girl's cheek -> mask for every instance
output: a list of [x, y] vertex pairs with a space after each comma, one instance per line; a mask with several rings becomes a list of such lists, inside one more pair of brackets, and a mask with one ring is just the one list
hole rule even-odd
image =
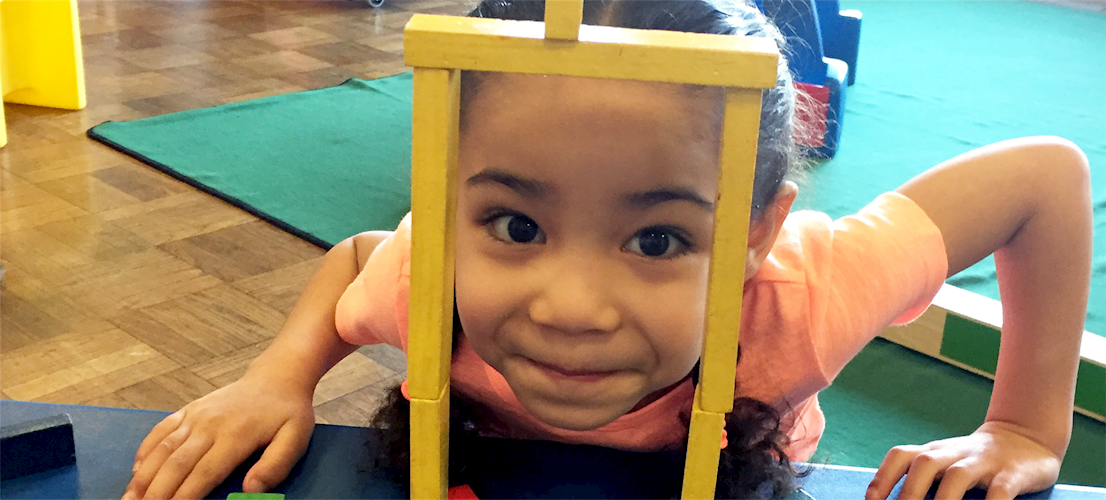
[[459, 245], [457, 251], [455, 277], [455, 289], [458, 312], [466, 336], [472, 343], [473, 347], [490, 364], [495, 364], [488, 357], [496, 340], [495, 333], [517, 307], [510, 298], [517, 295], [513, 285], [518, 281], [501, 267]]

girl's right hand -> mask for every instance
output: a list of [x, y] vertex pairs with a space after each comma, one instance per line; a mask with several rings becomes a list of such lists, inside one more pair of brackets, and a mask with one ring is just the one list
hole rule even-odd
[[312, 394], [247, 373], [243, 378], [190, 403], [155, 426], [141, 444], [136, 454], [134, 475], [123, 496], [125, 500], [144, 498], [200, 498], [224, 480], [240, 464], [258, 449], [265, 448], [260, 460], [247, 472], [243, 484], [243, 491], [253, 493], [264, 492], [281, 482], [306, 450], [314, 425]]

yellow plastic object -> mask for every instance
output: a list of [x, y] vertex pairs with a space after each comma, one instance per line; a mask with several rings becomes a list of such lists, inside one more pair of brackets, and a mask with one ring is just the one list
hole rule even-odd
[[447, 385], [439, 398], [431, 400], [411, 398], [411, 499], [446, 499], [448, 481], [448, 453], [449, 407], [450, 399]]
[[698, 400], [692, 411], [682, 493], [682, 499], [713, 499], [715, 494], [721, 437], [725, 422], [725, 413], [700, 411]]
[[409, 373], [408, 388], [411, 398], [436, 399], [448, 383], [451, 354], [454, 262], [455, 183], [458, 140], [459, 70], [415, 68], [413, 86], [412, 162], [412, 246], [408, 354]]
[[578, 39], [582, 15], [582, 0], [547, 0], [545, 6], [544, 39], [576, 41]]
[[[0, 97], [5, 102], [69, 109], [82, 109], [86, 104], [83, 62], [76, 0], [0, 0]], [[0, 146], [7, 141], [0, 111]]]
[[548, 43], [543, 37], [543, 23], [415, 14], [405, 27], [404, 52], [406, 64], [413, 67], [430, 67], [497, 72], [545, 74], [654, 81], [733, 87], [770, 88], [775, 84], [777, 53], [775, 43], [766, 38], [643, 30], [581, 25], [577, 43]]
[[411, 489], [413, 498], [445, 498], [448, 468], [448, 379], [451, 354], [455, 198], [459, 92], [459, 70], [547, 74], [727, 86], [720, 166], [721, 170], [708, 304], [701, 384], [695, 398], [683, 488], [684, 498], [713, 498], [724, 417], [732, 405], [744, 267], [762, 90], [775, 86], [778, 57], [776, 44], [765, 38], [627, 29], [580, 25], [575, 42], [565, 19], [582, 20], [582, 1], [547, 2], [549, 29], [542, 23], [415, 14], [405, 28], [405, 62], [415, 68], [412, 169], [412, 264], [408, 357], [409, 392], [412, 396]]

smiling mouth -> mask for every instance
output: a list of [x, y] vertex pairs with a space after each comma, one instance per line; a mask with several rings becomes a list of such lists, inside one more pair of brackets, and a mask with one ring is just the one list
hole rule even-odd
[[525, 358], [531, 363], [539, 369], [552, 377], [557, 378], [585, 382], [599, 381], [616, 373], [615, 371], [574, 370], [569, 370], [552, 365], [543, 363], [529, 358]]

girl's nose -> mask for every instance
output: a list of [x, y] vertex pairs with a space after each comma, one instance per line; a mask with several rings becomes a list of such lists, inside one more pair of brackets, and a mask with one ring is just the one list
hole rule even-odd
[[598, 273], [591, 273], [584, 267], [572, 271], [562, 272], [552, 278], [537, 297], [529, 304], [529, 314], [533, 322], [570, 333], [607, 332], [617, 329], [621, 322], [621, 316], [617, 308], [613, 306], [606, 296], [600, 283], [604, 278]]

